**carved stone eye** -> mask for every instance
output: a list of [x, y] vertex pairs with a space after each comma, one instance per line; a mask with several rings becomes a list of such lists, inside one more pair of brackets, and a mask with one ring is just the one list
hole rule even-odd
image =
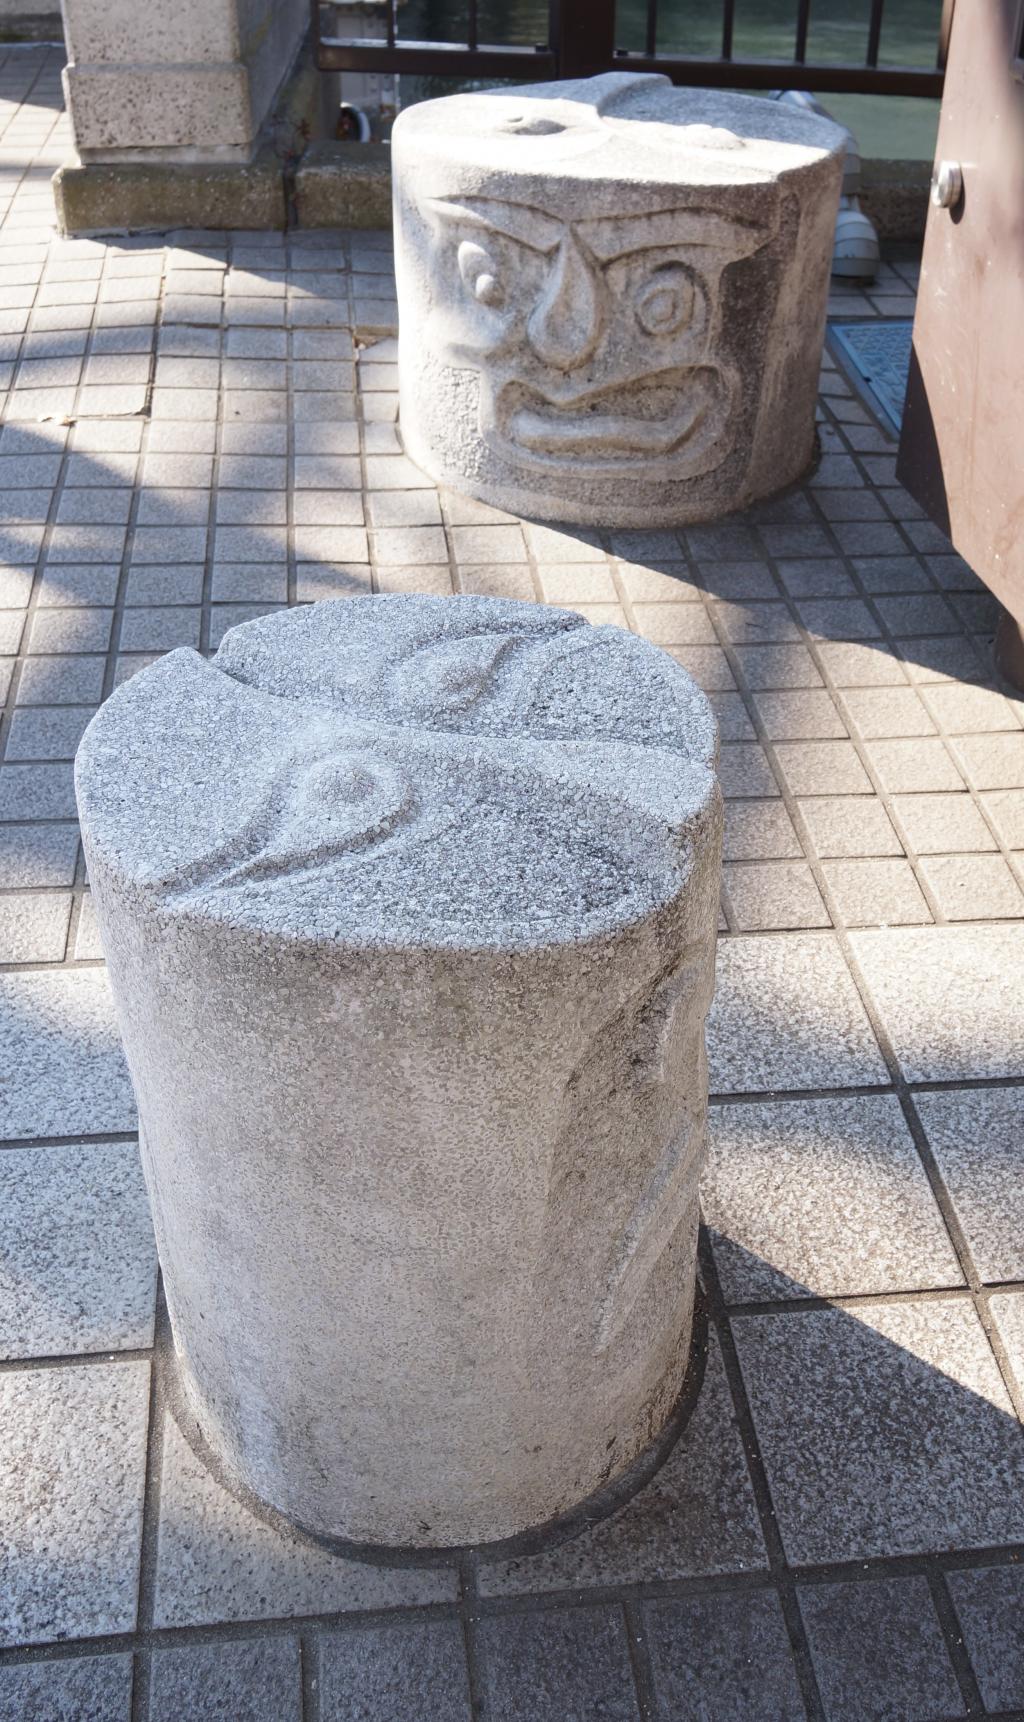
[[496, 274], [497, 265], [485, 249], [473, 241], [463, 241], [458, 248], [458, 264], [461, 277], [478, 302], [490, 308], [500, 308], [505, 302], [505, 291]]
[[691, 279], [682, 267], [670, 265], [656, 271], [644, 283], [636, 297], [636, 313], [642, 328], [649, 334], [658, 335], [674, 333], [692, 318], [695, 292]]

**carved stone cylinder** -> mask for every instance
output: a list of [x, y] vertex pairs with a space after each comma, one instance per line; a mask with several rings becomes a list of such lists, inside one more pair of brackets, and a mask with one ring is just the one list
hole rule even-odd
[[829, 121], [793, 106], [716, 91], [676, 89], [664, 77], [615, 72], [588, 80], [448, 97], [407, 108], [394, 127], [393, 146], [401, 420], [406, 452], [437, 481], [516, 513], [607, 527], [684, 523], [730, 512], [797, 479], [812, 457], [816, 396], [845, 134]]
[[231, 630], [212, 661], [178, 649], [121, 687], [89, 725], [75, 771], [89, 875], [140, 1113], [142, 1145], [185, 1405], [230, 1475], [310, 1532], [359, 1542], [436, 1547], [505, 1537], [553, 1518], [629, 1467], [667, 1421], [685, 1375], [694, 1296], [697, 1192], [707, 1106], [703, 1027], [713, 983], [721, 824], [714, 720], [702, 692], [670, 658], [637, 637], [560, 610], [491, 599], [388, 596], [333, 602], [274, 614]]

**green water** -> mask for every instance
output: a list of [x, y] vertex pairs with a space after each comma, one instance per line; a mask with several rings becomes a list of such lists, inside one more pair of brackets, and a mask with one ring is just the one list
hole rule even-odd
[[[933, 153], [939, 103], [906, 97], [821, 95], [822, 103], [857, 134], [863, 156], [930, 159]], [[879, 60], [881, 65], [934, 66], [942, 0], [886, 0]], [[818, 63], [863, 62], [871, 0], [812, 0], [806, 57]], [[793, 52], [796, 0], [736, 0], [733, 51], [736, 58], [791, 59]], [[659, 0], [658, 52], [717, 56], [721, 46], [721, 0]], [[543, 42], [547, 34], [547, 0], [479, 0], [480, 41], [526, 44]], [[457, 0], [406, 0], [399, 8], [400, 34], [407, 37], [444, 41], [465, 40], [466, 10]], [[645, 40], [646, 0], [618, 0], [616, 43], [625, 49], [642, 50]], [[446, 81], [402, 79], [402, 104], [452, 88]]]

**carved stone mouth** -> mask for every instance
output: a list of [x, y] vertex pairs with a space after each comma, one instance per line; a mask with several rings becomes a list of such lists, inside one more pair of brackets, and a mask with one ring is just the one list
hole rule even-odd
[[499, 400], [498, 420], [510, 442], [537, 455], [558, 458], [578, 454], [606, 460], [627, 459], [637, 455], [666, 456], [699, 433], [718, 430], [723, 394], [719, 373], [710, 366], [654, 374], [631, 382], [554, 401], [527, 384], [507, 384]]

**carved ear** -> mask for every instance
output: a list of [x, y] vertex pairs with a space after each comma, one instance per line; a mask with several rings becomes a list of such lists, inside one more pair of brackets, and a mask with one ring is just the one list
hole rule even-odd
[[491, 199], [452, 200], [432, 198], [423, 200], [423, 206], [439, 224], [456, 224], [503, 235], [543, 255], [547, 255], [556, 249], [564, 233], [564, 224], [546, 212], [531, 206]]

